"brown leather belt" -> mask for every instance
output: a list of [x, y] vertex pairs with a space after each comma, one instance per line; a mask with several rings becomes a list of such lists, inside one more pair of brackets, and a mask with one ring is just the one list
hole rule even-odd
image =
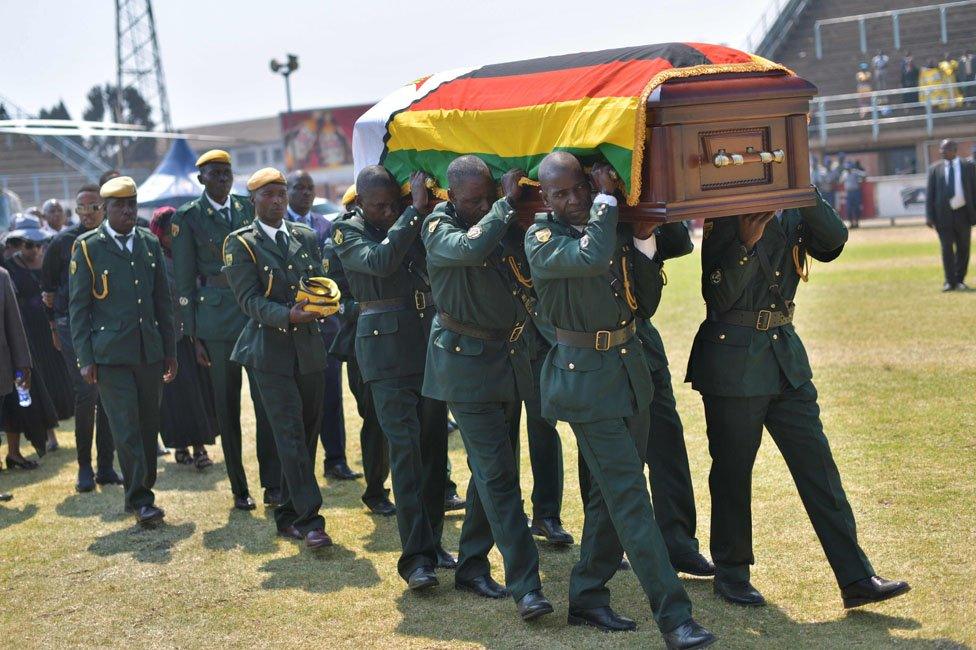
[[439, 310], [438, 315], [439, 323], [447, 330], [463, 335], [484, 340], [516, 342], [522, 335], [524, 328], [524, 322], [518, 323], [512, 329], [486, 328], [459, 321]]
[[632, 320], [625, 326], [615, 330], [601, 330], [594, 333], [588, 332], [579, 332], [567, 330], [555, 327], [556, 343], [574, 347], [595, 349], [599, 351], [607, 351], [611, 348], [625, 343], [633, 337], [636, 331], [636, 321]]
[[415, 291], [413, 296], [405, 298], [398, 297], [394, 298], [359, 302], [360, 310], [360, 315], [365, 315], [414, 309], [420, 311], [433, 306], [433, 298], [432, 293], [428, 292]]
[[762, 331], [792, 323], [795, 305], [790, 303], [788, 316], [779, 310], [762, 310], [758, 311], [730, 310], [717, 315], [712, 320], [728, 324], [747, 327]]
[[229, 283], [225, 274], [221, 273], [213, 276], [203, 276], [203, 285], [208, 287], [225, 288], [229, 288]]

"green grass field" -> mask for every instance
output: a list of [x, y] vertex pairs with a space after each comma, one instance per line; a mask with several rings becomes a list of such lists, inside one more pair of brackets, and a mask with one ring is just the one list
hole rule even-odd
[[[362, 482], [322, 483], [327, 527], [337, 546], [317, 556], [274, 536], [274, 526], [262, 508], [252, 513], [233, 512], [219, 445], [211, 450], [217, 465], [203, 473], [162, 461], [156, 500], [168, 512], [165, 527], [143, 532], [123, 513], [120, 487], [76, 495], [71, 421], [59, 433], [63, 449], [43, 459], [40, 471], [0, 473], [0, 490], [15, 492], [15, 500], [0, 507], [0, 647], [19, 648], [82, 646], [115, 647], [468, 647], [664, 647], [633, 573], [620, 573], [611, 584], [615, 608], [637, 619], [639, 631], [611, 637], [566, 626], [567, 580], [579, 550], [540, 549], [543, 581], [557, 613], [531, 626], [518, 620], [511, 601], [489, 602], [454, 591], [450, 573], [440, 572], [442, 585], [427, 597], [407, 593], [395, 570], [399, 547], [394, 520], [369, 516], [359, 501]], [[686, 580], [698, 620], [718, 634], [720, 648], [956, 648], [976, 645], [976, 408], [976, 292], [943, 294], [936, 236], [922, 227], [854, 230], [846, 253], [831, 265], [814, 264], [810, 283], [799, 288], [797, 321], [813, 362], [825, 424], [857, 520], [861, 542], [881, 576], [910, 580], [914, 591], [892, 602], [847, 613], [784, 463], [768, 436], [760, 452], [754, 477], [755, 583], [770, 602], [764, 609], [737, 609], [713, 597], [709, 580]], [[704, 311], [698, 288], [698, 255], [668, 264], [669, 287], [655, 320], [669, 348], [673, 375], [680, 383], [692, 338]], [[697, 493], [700, 538], [707, 553], [709, 533], [708, 458], [700, 398], [685, 385], [676, 385]], [[582, 524], [572, 432], [560, 425], [567, 461], [563, 523], [578, 539]], [[348, 455], [359, 466], [358, 417], [347, 393]], [[461, 440], [453, 435], [450, 454], [460, 486], [468, 477]], [[444, 546], [455, 550], [462, 517], [448, 517]], [[532, 486], [526, 444], [522, 444], [523, 490], [527, 496]], [[252, 489], [258, 482], [252, 441], [245, 449]], [[504, 578], [496, 553], [495, 577]]]

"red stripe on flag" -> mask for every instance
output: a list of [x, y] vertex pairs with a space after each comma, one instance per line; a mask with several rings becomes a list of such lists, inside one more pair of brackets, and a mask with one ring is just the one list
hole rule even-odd
[[689, 42], [684, 44], [701, 52], [712, 64], [741, 63], [750, 63], [752, 60], [749, 54], [726, 46], [710, 44]]
[[416, 102], [407, 110], [496, 110], [576, 100], [588, 97], [619, 97], [638, 96], [655, 73], [673, 67], [666, 59], [653, 59], [614, 62], [607, 64], [503, 77], [477, 78], [464, 77], [450, 81]]

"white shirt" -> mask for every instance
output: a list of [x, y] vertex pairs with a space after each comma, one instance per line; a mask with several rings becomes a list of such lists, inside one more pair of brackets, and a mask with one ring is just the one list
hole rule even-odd
[[952, 161], [945, 165], [945, 176], [946, 182], [948, 182], [950, 165], [952, 166], [954, 177], [954, 195], [950, 200], [950, 209], [957, 210], [965, 206], [966, 204], [961, 178], [962, 175], [959, 155], [952, 159]]
[[277, 232], [285, 232], [286, 238], [290, 236], [285, 225], [285, 221], [284, 218], [278, 228], [273, 228], [256, 218], [255, 221], [262, 229], [271, 240], [277, 242]]
[[218, 212], [222, 209], [226, 208], [228, 210], [228, 214], [230, 214], [231, 202], [231, 198], [229, 194], [224, 203], [225, 204], [219, 204], [214, 201], [209, 195], [210, 194], [205, 193], [207, 199], [213, 208]]
[[[117, 238], [120, 234], [113, 230], [106, 219], [103, 223], [107, 232], [115, 244], [122, 248], [123, 248], [123, 244]], [[133, 250], [134, 230], [128, 234], [128, 238], [126, 241], [125, 248], [130, 254]]]
[[[633, 236], [633, 243], [636, 249], [648, 258], [652, 260], [656, 252], [656, 234], [646, 239], [640, 239]], [[594, 199], [594, 203], [603, 203], [612, 206], [618, 206], [616, 196], [599, 193]], [[583, 232], [584, 226], [572, 226], [580, 232]]]

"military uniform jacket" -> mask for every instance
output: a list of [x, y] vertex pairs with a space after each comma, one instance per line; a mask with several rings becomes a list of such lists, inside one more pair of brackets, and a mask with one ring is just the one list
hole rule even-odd
[[254, 219], [253, 207], [248, 198], [230, 195], [231, 223], [214, 209], [205, 192], [201, 197], [183, 205], [172, 218], [172, 255], [174, 262], [175, 289], [178, 297], [185, 334], [205, 340], [235, 341], [248, 318], [242, 313], [226, 280], [221, 274], [223, 242], [230, 233], [251, 223]]
[[69, 267], [69, 316], [72, 338], [80, 368], [91, 364], [134, 365], [159, 362], [164, 358], [176, 358], [176, 342], [173, 307], [162, 251], [158, 240], [146, 229], [139, 227], [133, 228], [132, 253], [122, 249], [103, 225], [77, 237]]
[[327, 353], [318, 321], [305, 324], [291, 324], [289, 315], [301, 279], [322, 275], [322, 263], [314, 231], [304, 225], [282, 221], [288, 233], [288, 254], [284, 257], [275, 240], [270, 239], [256, 220], [252, 224], [231, 233], [225, 240], [222, 271], [226, 274], [236, 302], [248, 319], [236, 342], [230, 359], [245, 366], [281, 375], [307, 374], [325, 370]]
[[[548, 214], [539, 215], [525, 236], [525, 247], [538, 300], [537, 309], [541, 317], [559, 329], [593, 333], [603, 330], [617, 330], [636, 319], [649, 319], [660, 301], [662, 283], [660, 263], [634, 249], [631, 228], [617, 225], [618, 208], [604, 203], [594, 203], [589, 220], [582, 233]], [[650, 372], [642, 351], [640, 339], [636, 337], [607, 351], [556, 344], [548, 353], [541, 375], [541, 393], [544, 417], [571, 422], [587, 422], [633, 415], [647, 406], [653, 394]]]
[[434, 307], [430, 304], [419, 310], [415, 306], [416, 295], [430, 292], [424, 249], [418, 237], [422, 218], [412, 206], [406, 209], [398, 220], [385, 232], [367, 223], [358, 207], [340, 217], [335, 226], [333, 241], [352, 293], [360, 304], [378, 300], [403, 299], [407, 305], [404, 309], [359, 315], [356, 332], [355, 353], [364, 381], [424, 374], [426, 351]]
[[502, 340], [489, 340], [452, 331], [442, 325], [440, 315], [436, 316], [432, 328], [423, 391], [424, 395], [447, 401], [470, 402], [516, 402], [536, 395], [531, 370], [529, 345], [524, 335], [532, 306], [527, 292], [531, 285], [520, 284], [508, 261], [522, 245], [521, 230], [509, 228], [516, 212], [505, 199], [499, 199], [478, 223], [468, 227], [456, 214], [451, 203], [441, 203], [427, 218], [422, 230], [434, 299], [439, 311], [464, 324], [511, 334]]
[[323, 245], [323, 266], [328, 277], [336, 282], [341, 294], [338, 312], [335, 317], [338, 322], [338, 330], [329, 349], [329, 353], [341, 361], [349, 361], [355, 359], [355, 349], [356, 331], [359, 313], [358, 303], [352, 293], [341, 262], [335, 249], [335, 245], [330, 236]]
[[[683, 256], [691, 253], [694, 248], [687, 226], [683, 221], [660, 225], [655, 231], [657, 247], [657, 257], [663, 265], [666, 260]], [[646, 319], [640, 319], [638, 323], [637, 334], [641, 339], [647, 362], [652, 373], [659, 371], [669, 365], [663, 341], [659, 332], [652, 322]]]
[[749, 252], [739, 239], [737, 217], [728, 217], [707, 222], [702, 249], [702, 290], [709, 316], [700, 326], [691, 351], [686, 379], [697, 390], [705, 394], [735, 397], [771, 395], [781, 393], [781, 376], [792, 386], [798, 387], [813, 377], [804, 346], [792, 324], [761, 330], [751, 327], [726, 324], [718, 320], [722, 313], [732, 309], [758, 312], [762, 310], [773, 311], [782, 309], [761, 266], [760, 251], [764, 252], [769, 260], [774, 281], [778, 282], [782, 296], [791, 304], [800, 280], [797, 264], [804, 262], [806, 253], [822, 262], [833, 261], [841, 252], [848, 236], [847, 229], [835, 211], [818, 195], [818, 205], [807, 208], [786, 210], [769, 222], [755, 250]]

